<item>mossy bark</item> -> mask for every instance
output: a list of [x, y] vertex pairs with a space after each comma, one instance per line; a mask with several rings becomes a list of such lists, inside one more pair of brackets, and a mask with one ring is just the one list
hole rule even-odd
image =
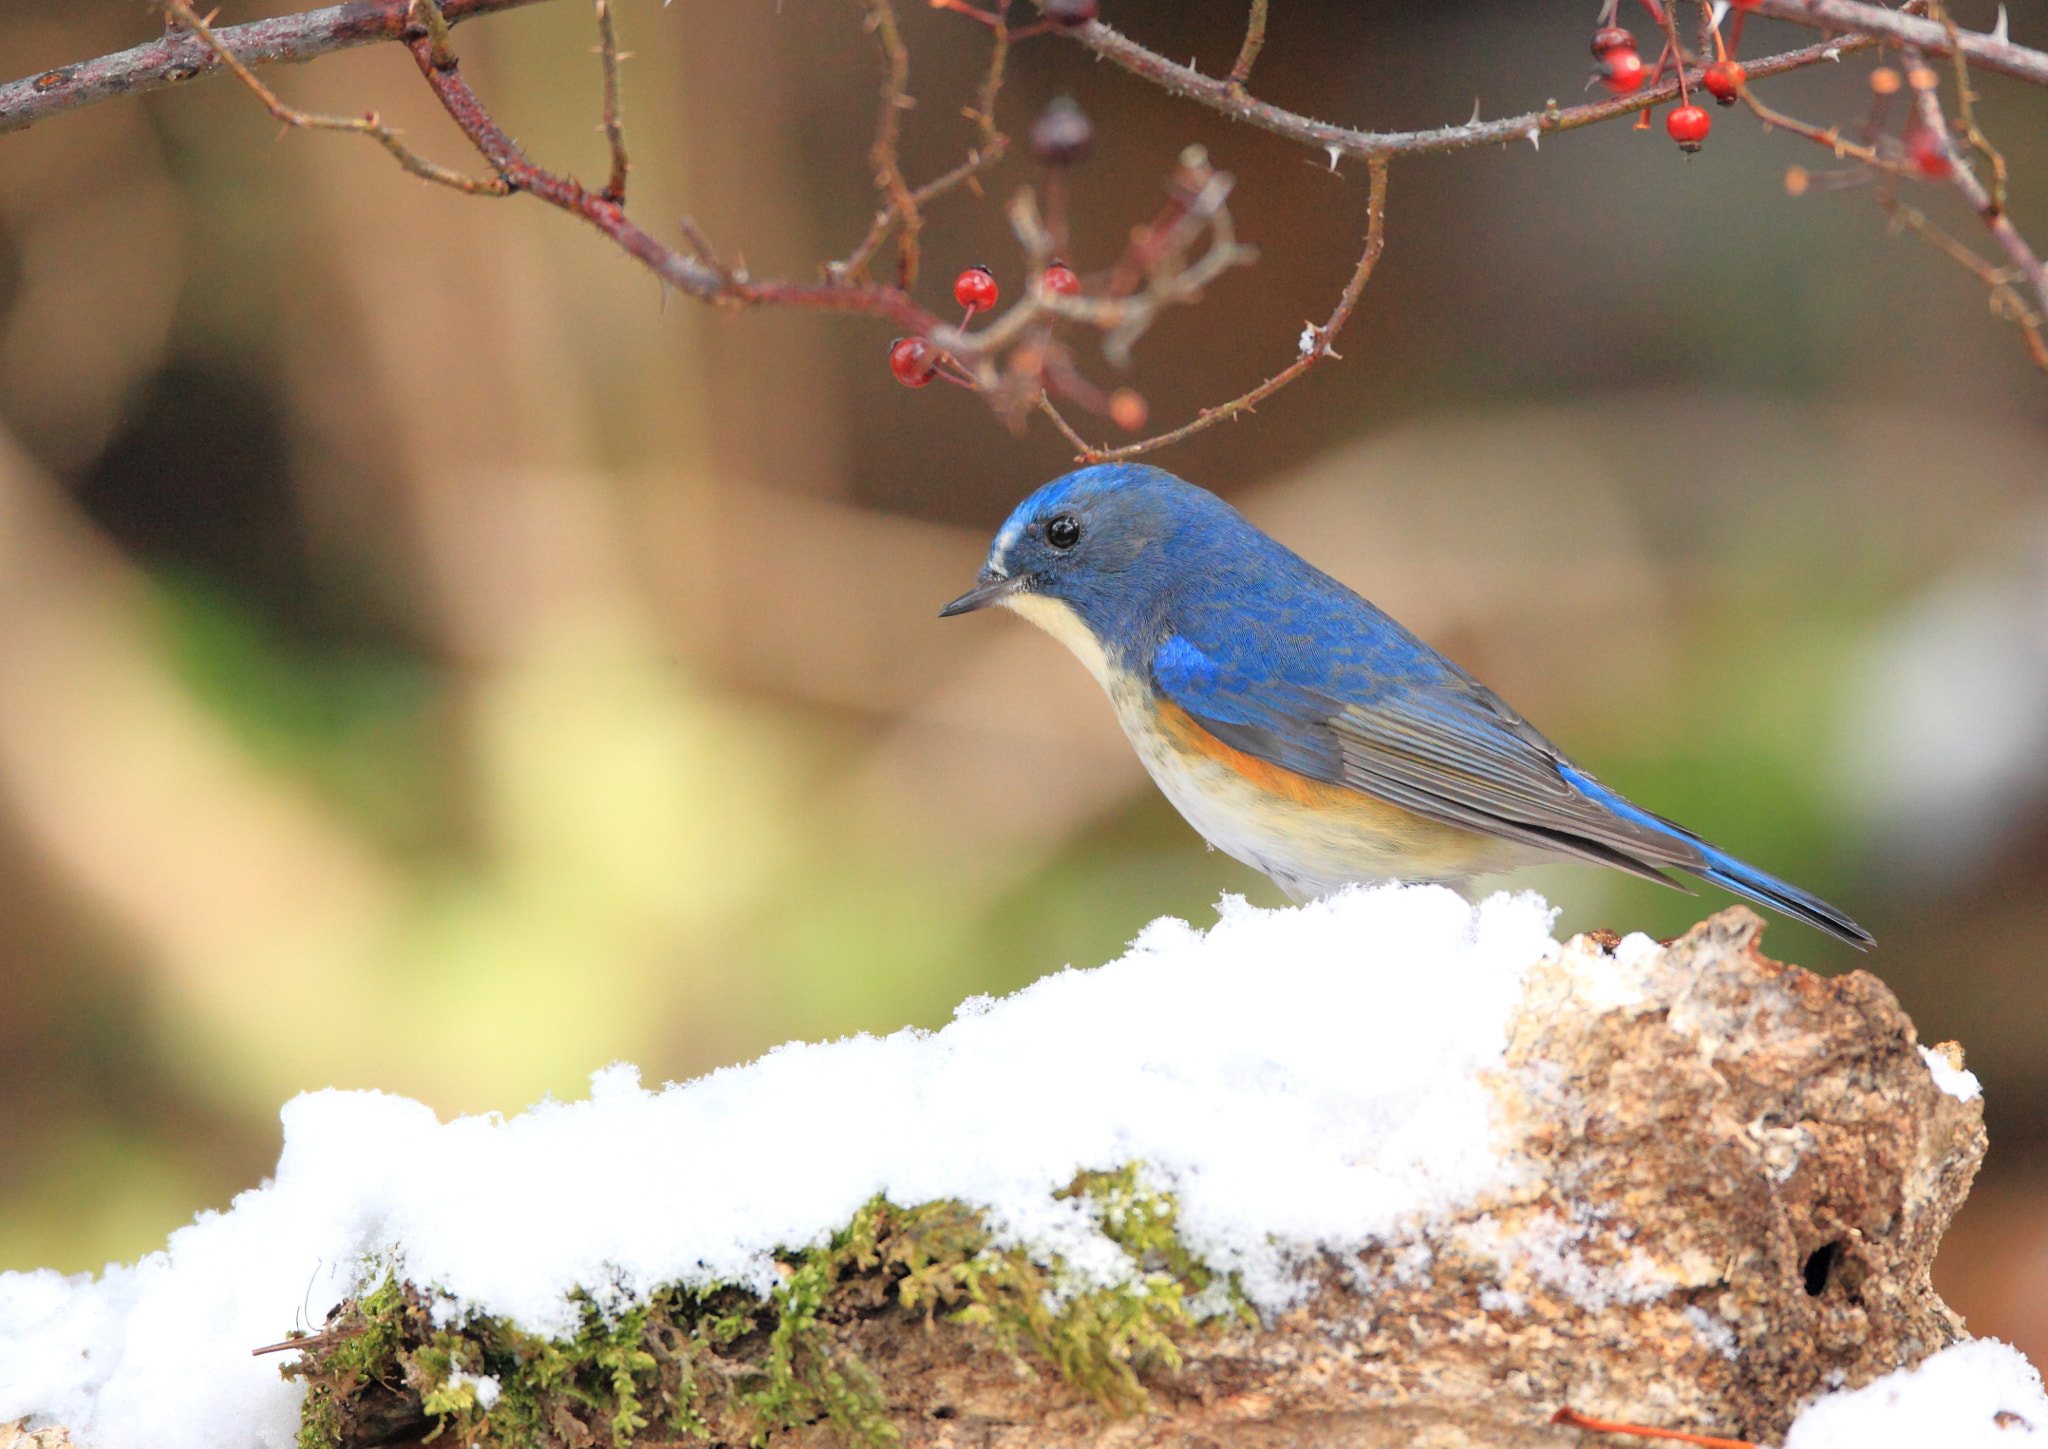
[[[1150, 1411], [1119, 1423], [1045, 1375], [1029, 1380], [962, 1330], [883, 1321], [864, 1326], [860, 1354], [877, 1369], [905, 1446], [1178, 1445], [1363, 1449], [1558, 1446], [1584, 1437], [1548, 1424], [1558, 1407], [1654, 1426], [1777, 1442], [1802, 1403], [1828, 1388], [1857, 1386], [1965, 1337], [1962, 1321], [1933, 1293], [1928, 1272], [1939, 1238], [1966, 1194], [1986, 1147], [1979, 1102], [1947, 1096], [1934, 1085], [1911, 1023], [1882, 983], [1861, 970], [1829, 981], [1756, 952], [1762, 921], [1737, 907], [1624, 972], [1595, 938], [1575, 938], [1561, 960], [1538, 969], [1514, 1025], [1508, 1067], [1496, 1083], [1504, 1150], [1524, 1175], [1520, 1186], [1350, 1262], [1324, 1264], [1322, 1292], [1276, 1322], [1190, 1334], [1175, 1372], [1146, 1373]], [[1625, 1006], [1603, 1003], [1602, 978], [1641, 994]], [[787, 1442], [824, 1442], [814, 1430], [790, 1432]]]
[[[1610, 938], [1578, 937], [1532, 973], [1494, 1089], [1504, 1185], [1491, 1196], [1353, 1256], [1310, 1264], [1321, 1290], [1270, 1323], [1243, 1312], [1196, 1321], [1187, 1301], [1212, 1283], [1173, 1241], [1170, 1198], [1144, 1193], [1131, 1173], [1076, 1181], [1144, 1271], [1122, 1300], [1106, 1289], [1053, 1306], [1046, 1271], [1014, 1250], [997, 1251], [958, 1204], [872, 1208], [830, 1247], [791, 1257], [789, 1291], [770, 1304], [672, 1295], [651, 1315], [592, 1322], [587, 1345], [541, 1349], [490, 1323], [438, 1332], [404, 1290], [390, 1300], [415, 1327], [395, 1335], [371, 1316], [305, 1355], [313, 1444], [419, 1441], [546, 1445], [890, 1443], [1006, 1449], [1114, 1446], [1553, 1447], [1578, 1437], [1548, 1423], [1557, 1408], [1693, 1432], [1777, 1440], [1803, 1402], [1826, 1388], [1860, 1385], [1965, 1336], [1929, 1284], [1930, 1261], [1986, 1147], [1979, 1104], [1938, 1090], [1896, 999], [1865, 972], [1827, 980], [1758, 955], [1759, 918], [1740, 907], [1715, 917], [1664, 949], [1622, 963]], [[488, 1413], [446, 1376], [504, 1370], [505, 1395]]]

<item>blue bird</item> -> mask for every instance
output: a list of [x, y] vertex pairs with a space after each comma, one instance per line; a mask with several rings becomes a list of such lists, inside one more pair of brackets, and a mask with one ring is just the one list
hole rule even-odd
[[1146, 769], [1178, 811], [1215, 847], [1270, 876], [1295, 901], [1324, 895], [1350, 883], [1394, 880], [1462, 885], [1472, 876], [1560, 858], [1601, 864], [1673, 886], [1664, 868], [1696, 875], [1863, 948], [1874, 939], [1845, 913], [1630, 802], [1594, 779], [1483, 685], [1366, 600], [1263, 533], [1219, 497], [1152, 466], [1088, 466], [1044, 485], [1023, 502], [997, 533], [975, 587], [939, 611], [946, 618], [1000, 603], [1063, 642], [1099, 681]]

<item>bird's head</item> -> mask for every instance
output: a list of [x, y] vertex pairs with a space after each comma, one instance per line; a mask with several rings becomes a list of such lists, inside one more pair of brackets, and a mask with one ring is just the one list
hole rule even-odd
[[1155, 467], [1118, 464], [1086, 467], [1049, 482], [1024, 500], [999, 530], [974, 587], [939, 611], [944, 618], [1001, 603], [1066, 643], [1100, 678], [1102, 650], [1137, 641], [1126, 637], [1190, 563], [1188, 547], [1234, 527], [1249, 529], [1237, 513], [1215, 496]]

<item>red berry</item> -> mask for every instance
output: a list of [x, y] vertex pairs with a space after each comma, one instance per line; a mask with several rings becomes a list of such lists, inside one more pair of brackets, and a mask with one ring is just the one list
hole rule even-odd
[[897, 380], [905, 386], [915, 388], [927, 385], [936, 374], [936, 366], [929, 343], [921, 337], [904, 337], [896, 340], [891, 347], [889, 360], [891, 369]]
[[1063, 261], [1055, 260], [1047, 266], [1041, 276], [1041, 285], [1046, 292], [1062, 296], [1077, 296], [1081, 289], [1080, 282], [1073, 270]]
[[1733, 105], [1738, 98], [1738, 93], [1746, 78], [1746, 72], [1739, 63], [1722, 59], [1708, 66], [1702, 76], [1701, 84], [1722, 106]]
[[1636, 49], [1636, 41], [1631, 32], [1623, 28], [1610, 26], [1596, 30], [1590, 46], [1595, 59], [1605, 59], [1611, 52], [1624, 49], [1632, 51]]
[[1108, 398], [1108, 411], [1113, 421], [1126, 431], [1135, 431], [1143, 426], [1148, 415], [1148, 407], [1143, 397], [1132, 389], [1120, 387]]
[[1674, 108], [1667, 117], [1666, 128], [1671, 137], [1686, 152], [1693, 153], [1698, 151], [1711, 128], [1711, 116], [1703, 109], [1692, 104]]
[[955, 299], [971, 313], [992, 309], [998, 300], [999, 289], [991, 272], [986, 266], [976, 265], [961, 272], [956, 279], [953, 288]]
[[1597, 78], [1605, 89], [1617, 96], [1631, 94], [1641, 88], [1646, 78], [1647, 69], [1640, 57], [1632, 48], [1613, 50], [1602, 58], [1596, 69]]
[[1747, 11], [1755, 9], [1760, 0], [1731, 0], [1732, 7], [1737, 10]]
[[1952, 163], [1939, 135], [1926, 125], [1915, 125], [1907, 133], [1904, 139], [1908, 157], [1919, 172], [1929, 179], [1943, 179], [1951, 173]]

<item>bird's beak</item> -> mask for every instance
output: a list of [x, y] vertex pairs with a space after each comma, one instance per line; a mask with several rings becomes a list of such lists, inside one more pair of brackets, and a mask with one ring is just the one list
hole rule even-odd
[[984, 568], [976, 586], [943, 607], [939, 612], [939, 618], [951, 617], [980, 609], [996, 603], [1020, 589], [1025, 583], [1025, 575], [1002, 577], [992, 575]]

